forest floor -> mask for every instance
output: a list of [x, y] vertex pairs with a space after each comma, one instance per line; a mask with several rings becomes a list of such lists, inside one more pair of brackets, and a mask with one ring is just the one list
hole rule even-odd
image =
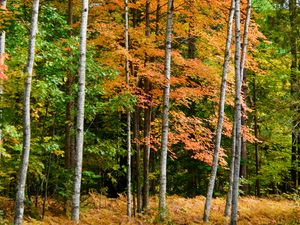
[[[103, 196], [92, 194], [82, 202], [81, 216], [81, 220], [80, 224], [93, 225], [126, 224], [136, 224], [140, 225], [155, 224], [162, 224], [157, 218], [157, 204], [158, 198], [152, 197], [150, 201], [151, 209], [148, 214], [138, 214], [130, 222], [126, 216], [126, 199], [123, 195], [116, 199], [109, 199]], [[239, 203], [239, 211], [238, 224], [241, 225], [247, 224], [251, 225], [262, 224], [300, 224], [300, 200], [295, 201], [278, 198], [267, 198], [241, 197]], [[204, 203], [205, 197], [199, 197], [187, 199], [182, 197], [174, 196], [170, 196], [167, 200], [168, 208], [169, 212], [166, 224], [177, 224], [181, 225], [188, 224], [203, 224], [202, 219]], [[65, 215], [62, 205], [50, 199], [47, 203], [47, 210], [44, 220], [36, 220], [26, 215], [25, 224], [50, 225], [71, 225], [69, 217]], [[225, 201], [223, 198], [218, 198], [213, 201], [211, 217], [211, 224], [226, 224], [226, 220], [223, 216]], [[11, 224], [13, 208], [13, 201], [6, 198], [0, 197], [0, 225], [5, 224]]]

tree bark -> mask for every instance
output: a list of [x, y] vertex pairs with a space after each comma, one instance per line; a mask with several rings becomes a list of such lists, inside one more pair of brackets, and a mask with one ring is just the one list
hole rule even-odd
[[255, 144], [255, 170], [257, 178], [256, 177], [255, 192], [256, 196], [260, 196], [260, 179], [258, 178], [260, 165], [259, 162], [259, 144], [257, 140], [258, 138], [258, 126], [257, 109], [257, 103], [256, 105], [257, 98], [256, 81], [255, 77], [254, 76], [253, 85], [253, 92], [254, 110], [254, 134], [256, 139]]
[[[3, 69], [5, 62], [5, 50], [6, 32], [4, 31], [3, 30], [0, 36], [0, 68], [2, 67]], [[2, 146], [2, 122], [3, 112], [1, 107], [0, 112], [0, 146]], [[5, 0], [0, 0], [0, 6], [2, 10], [5, 10], [6, 8], [7, 1]], [[3, 82], [1, 77], [0, 80], [0, 98], [2, 98], [3, 92]], [[0, 75], [5, 73], [4, 72], [2, 68], [0, 71]], [[0, 160], [1, 158], [1, 151], [0, 153]]]
[[[241, 100], [240, 101], [241, 96], [239, 94], [239, 104], [240, 106], [238, 110], [235, 100], [235, 111], [233, 128], [232, 159], [230, 171], [229, 188], [228, 193], [226, 201], [225, 211], [224, 213], [227, 218], [230, 213], [230, 209], [235, 214], [231, 213], [231, 223], [236, 223], [236, 219], [237, 207], [238, 196], [239, 182], [240, 160], [241, 152], [241, 137], [237, 137], [239, 132], [241, 136]], [[248, 6], [246, 16], [246, 20], [244, 28], [242, 56], [240, 56], [240, 68], [239, 87], [235, 87], [241, 92], [242, 83], [244, 71], [244, 67], [246, 59], [247, 48], [248, 38], [248, 30], [250, 22], [251, 10], [251, 0], [248, 0]], [[232, 207], [234, 201], [236, 209]], [[240, 43], [240, 37], [238, 38], [236, 35], [236, 39], [238, 39]], [[238, 61], [235, 61], [235, 65], [237, 66]], [[239, 162], [236, 161], [237, 158], [239, 158]], [[235, 55], [240, 54], [236, 52]], [[236, 167], [238, 164], [238, 168]], [[237, 48], [237, 42], [236, 45]]]
[[[150, 141], [151, 119], [151, 113], [152, 109], [151, 104], [150, 89], [151, 86], [149, 78], [145, 77], [145, 91], [147, 95], [148, 100], [148, 104], [146, 108], [144, 113], [145, 121], [144, 137], [145, 137], [144, 153], [143, 158], [144, 167], [144, 171], [143, 196], [143, 210], [147, 211], [149, 207], [149, 172], [150, 150]], [[146, 0], [146, 37], [149, 38], [150, 36], [150, 0]], [[145, 64], [147, 63], [147, 57], [146, 55]]]
[[84, 130], [84, 116], [85, 94], [85, 87], [86, 65], [86, 45], [87, 35], [88, 13], [89, 4], [88, 0], [82, 0], [82, 12], [80, 32], [80, 49], [79, 86], [78, 99], [77, 122], [76, 149], [75, 160], [74, 183], [73, 189], [72, 204], [72, 219], [75, 223], [79, 223], [80, 207], [80, 196], [81, 184], [82, 168], [83, 152]]
[[230, 215], [232, 199], [232, 190], [233, 186], [234, 168], [235, 153], [236, 139], [236, 125], [235, 121], [237, 121], [234, 119], [233, 131], [232, 138], [232, 158], [230, 166], [230, 170], [229, 185], [228, 192], [226, 200], [225, 208], [224, 213], [225, 218], [226, 216], [226, 220], [228, 220], [229, 215]]
[[[298, 94], [297, 76], [298, 70], [298, 57], [297, 52], [298, 48], [297, 33], [297, 29], [296, 20], [297, 14], [296, 9], [297, 5], [296, 4], [296, 0], [289, 0], [290, 19], [291, 31], [290, 37], [291, 45], [291, 57], [292, 55], [291, 70], [290, 80], [291, 86], [291, 95], [293, 99], [293, 100], [297, 100]], [[291, 164], [292, 164], [291, 170], [292, 180], [293, 181], [295, 190], [298, 190], [299, 185], [299, 181], [298, 162], [297, 163], [298, 155], [298, 130], [299, 128], [296, 110], [294, 109], [298, 108], [298, 106], [294, 104], [291, 106], [291, 110], [295, 112], [294, 113], [292, 120], [292, 160]]]
[[155, 34], [158, 35], [159, 33], [159, 28], [160, 30], [159, 23], [161, 15], [159, 14], [161, 14], [160, 11], [161, 6], [160, 5], [160, 0], [157, 0], [156, 15], [155, 24], [156, 22], [155, 27]]
[[[72, 168], [74, 165], [75, 147], [74, 126], [75, 121], [73, 113], [74, 109], [74, 105], [75, 105], [73, 97], [73, 91], [74, 75], [70, 73], [69, 73], [67, 78], [66, 85], [67, 104], [66, 107], [66, 123], [65, 144], [65, 162], [66, 168]], [[73, 23], [73, 0], [69, 0], [68, 3], [68, 24], [70, 27]], [[71, 36], [72, 32], [70, 32]]]
[[[246, 87], [246, 83], [247, 79], [246, 78], [246, 74], [245, 65], [247, 52], [248, 42], [248, 34], [251, 16], [252, 0], [247, 0], [248, 6], [247, 4], [246, 20], [244, 25], [243, 44], [241, 60], [241, 76], [242, 94], [244, 102], [244, 106], [242, 108], [241, 113], [242, 113], [241, 117], [242, 121], [241, 120], [241, 125], [246, 128], [247, 117], [246, 113]], [[246, 178], [247, 176], [247, 150], [246, 141], [247, 143], [246, 136], [246, 132], [242, 132], [241, 148], [241, 152], [242, 164], [240, 172], [241, 172], [241, 177]], [[244, 185], [242, 187], [245, 193], [247, 191], [247, 187], [248, 186]]]
[[168, 125], [169, 109], [170, 87], [171, 66], [172, 36], [173, 14], [173, 0], [168, 0], [168, 5], [167, 26], [166, 33], [165, 56], [165, 76], [164, 74], [165, 84], [163, 98], [163, 107], [162, 130], [161, 150], [160, 169], [160, 194], [159, 201], [160, 219], [165, 221], [167, 208], [166, 207], [166, 199], [167, 177], [167, 163], [168, 141]]
[[234, 171], [232, 191], [232, 197], [231, 220], [230, 224], [235, 225], [237, 222], [238, 198], [239, 190], [239, 179], [240, 165], [240, 161], [241, 151], [240, 153], [241, 145], [241, 52], [240, 54], [241, 48], [240, 23], [240, 0], [236, 0], [235, 17], [235, 39], [236, 37], [235, 46], [235, 83], [236, 87], [235, 94], [235, 110], [236, 132], [235, 158], [234, 161]]
[[[140, 128], [140, 109], [137, 105], [135, 108], [134, 117], [134, 132], [136, 156], [136, 169], [135, 167], [136, 175], [136, 181], [137, 199], [137, 213], [140, 213], [142, 208], [142, 198], [141, 179], [141, 174], [140, 169], [141, 171], [140, 164], [141, 153], [140, 144], [140, 134], [139, 136]], [[138, 83], [137, 86], [138, 88]]]
[[[127, 217], [131, 217], [132, 212], [131, 211], [131, 198], [132, 200], [131, 191], [131, 114], [128, 109], [127, 114]], [[125, 48], [128, 53], [129, 49], [129, 33], [128, 28], [129, 30], [129, 20], [128, 15], [129, 11], [128, 6], [128, 0], [125, 0]], [[126, 82], [129, 88], [130, 83], [129, 76], [129, 61], [127, 56], [126, 55], [125, 64], [125, 68]]]
[[68, 24], [71, 25], [73, 24], [73, 0], [68, 0]]
[[[244, 74], [242, 83], [242, 99], [243, 103], [241, 109], [241, 121], [242, 131], [241, 150], [241, 160], [240, 177], [246, 179], [247, 177], [247, 148], [246, 143], [247, 145], [246, 132], [247, 120], [246, 101], [246, 75], [244, 71]], [[247, 189], [247, 184], [243, 184], [241, 188], [242, 189], [244, 194], [246, 194], [248, 187]]]
[[204, 216], [203, 220], [207, 222], [209, 219], [211, 204], [214, 186], [217, 172], [219, 157], [219, 150], [221, 145], [222, 129], [224, 116], [225, 98], [226, 92], [227, 78], [228, 68], [230, 60], [230, 49], [232, 38], [232, 31], [233, 23], [235, 8], [235, 0], [232, 0], [231, 5], [229, 16], [227, 32], [227, 38], [225, 52], [223, 68], [222, 77], [222, 81], [220, 91], [219, 112], [217, 129], [216, 134], [215, 145], [212, 166], [211, 175], [209, 183], [208, 188], [205, 204], [204, 212]]
[[34, 0], [32, 8], [32, 17], [31, 22], [29, 43], [28, 56], [28, 60], [26, 70], [27, 75], [25, 79], [24, 90], [23, 111], [24, 115], [23, 122], [24, 123], [23, 128], [23, 145], [21, 163], [19, 170], [18, 179], [17, 191], [16, 196], [14, 224], [18, 225], [22, 224], [24, 209], [25, 190], [27, 173], [29, 161], [30, 147], [31, 134], [30, 117], [30, 105], [31, 87], [33, 70], [35, 53], [35, 44], [38, 22], [39, 4], [39, 0]]

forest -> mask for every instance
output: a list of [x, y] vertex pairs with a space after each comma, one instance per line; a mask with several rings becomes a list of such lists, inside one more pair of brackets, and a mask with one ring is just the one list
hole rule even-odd
[[300, 53], [300, 1], [293, 0], [57, 0], [0, 0], [0, 225], [9, 224], [183, 224], [300, 224]]

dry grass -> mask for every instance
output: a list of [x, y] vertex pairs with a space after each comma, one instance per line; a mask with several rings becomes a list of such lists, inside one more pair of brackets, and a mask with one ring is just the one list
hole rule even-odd
[[[110, 199], [92, 193], [89, 198], [82, 203], [81, 218], [80, 224], [93, 225], [126, 224], [133, 224], [144, 225], [151, 224], [162, 224], [157, 218], [157, 198], [152, 197], [150, 202], [151, 210], [146, 214], [139, 214], [134, 218], [129, 221], [126, 215], [126, 198], [123, 196], [117, 199]], [[242, 197], [239, 203], [239, 213], [238, 224], [242, 225], [271, 224], [300, 224], [300, 201], [280, 200], [250, 197]], [[168, 198], [168, 220], [165, 224], [178, 224], [182, 225], [187, 224], [204, 224], [202, 220], [204, 201], [204, 197], [199, 197], [188, 199], [176, 196], [172, 196]], [[63, 215], [63, 207], [52, 200], [48, 204], [46, 216], [42, 221], [35, 220], [27, 217], [25, 224], [52, 225], [71, 225], [69, 218]], [[223, 212], [225, 203], [223, 198], [218, 198], [213, 200], [211, 219], [211, 224], [226, 224], [226, 220], [223, 216]], [[4, 198], [0, 198], [0, 209], [5, 211], [6, 220], [0, 222], [0, 224], [9, 224], [8, 222], [12, 220], [12, 213], [13, 203], [10, 199]]]

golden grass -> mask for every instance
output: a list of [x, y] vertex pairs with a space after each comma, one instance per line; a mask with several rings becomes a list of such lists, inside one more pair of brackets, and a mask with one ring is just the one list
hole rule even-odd
[[[156, 224], [176, 224], [180, 225], [191, 224], [203, 224], [202, 219], [204, 203], [204, 197], [199, 197], [188, 199], [177, 196], [171, 196], [167, 198], [168, 210], [168, 217], [167, 222], [163, 223], [159, 222], [157, 215], [157, 204], [158, 200], [155, 196], [151, 198], [150, 203], [151, 208], [147, 214], [138, 214], [129, 221], [126, 215], [126, 196], [121, 196], [117, 199], [111, 199], [95, 194], [91, 194], [89, 198], [82, 203], [81, 218], [80, 224], [87, 225], [92, 225], [129, 224], [127, 225], [135, 224], [139, 225]], [[238, 224], [242, 225], [271, 224], [280, 224], [285, 225], [300, 224], [300, 201], [294, 201], [282, 199], [278, 200], [265, 198], [245, 197], [241, 197], [239, 203], [239, 211]], [[40, 221], [27, 217], [24, 224], [51, 225], [72, 225], [68, 216], [64, 216], [62, 211], [63, 207], [51, 199], [48, 204], [45, 218]], [[223, 216], [225, 202], [223, 198], [218, 198], [213, 200], [210, 224], [226, 224], [226, 220]], [[0, 210], [6, 210], [6, 219], [1, 224], [9, 224], [8, 222], [12, 220], [12, 213], [13, 203], [10, 199], [4, 198], [0, 198]]]

